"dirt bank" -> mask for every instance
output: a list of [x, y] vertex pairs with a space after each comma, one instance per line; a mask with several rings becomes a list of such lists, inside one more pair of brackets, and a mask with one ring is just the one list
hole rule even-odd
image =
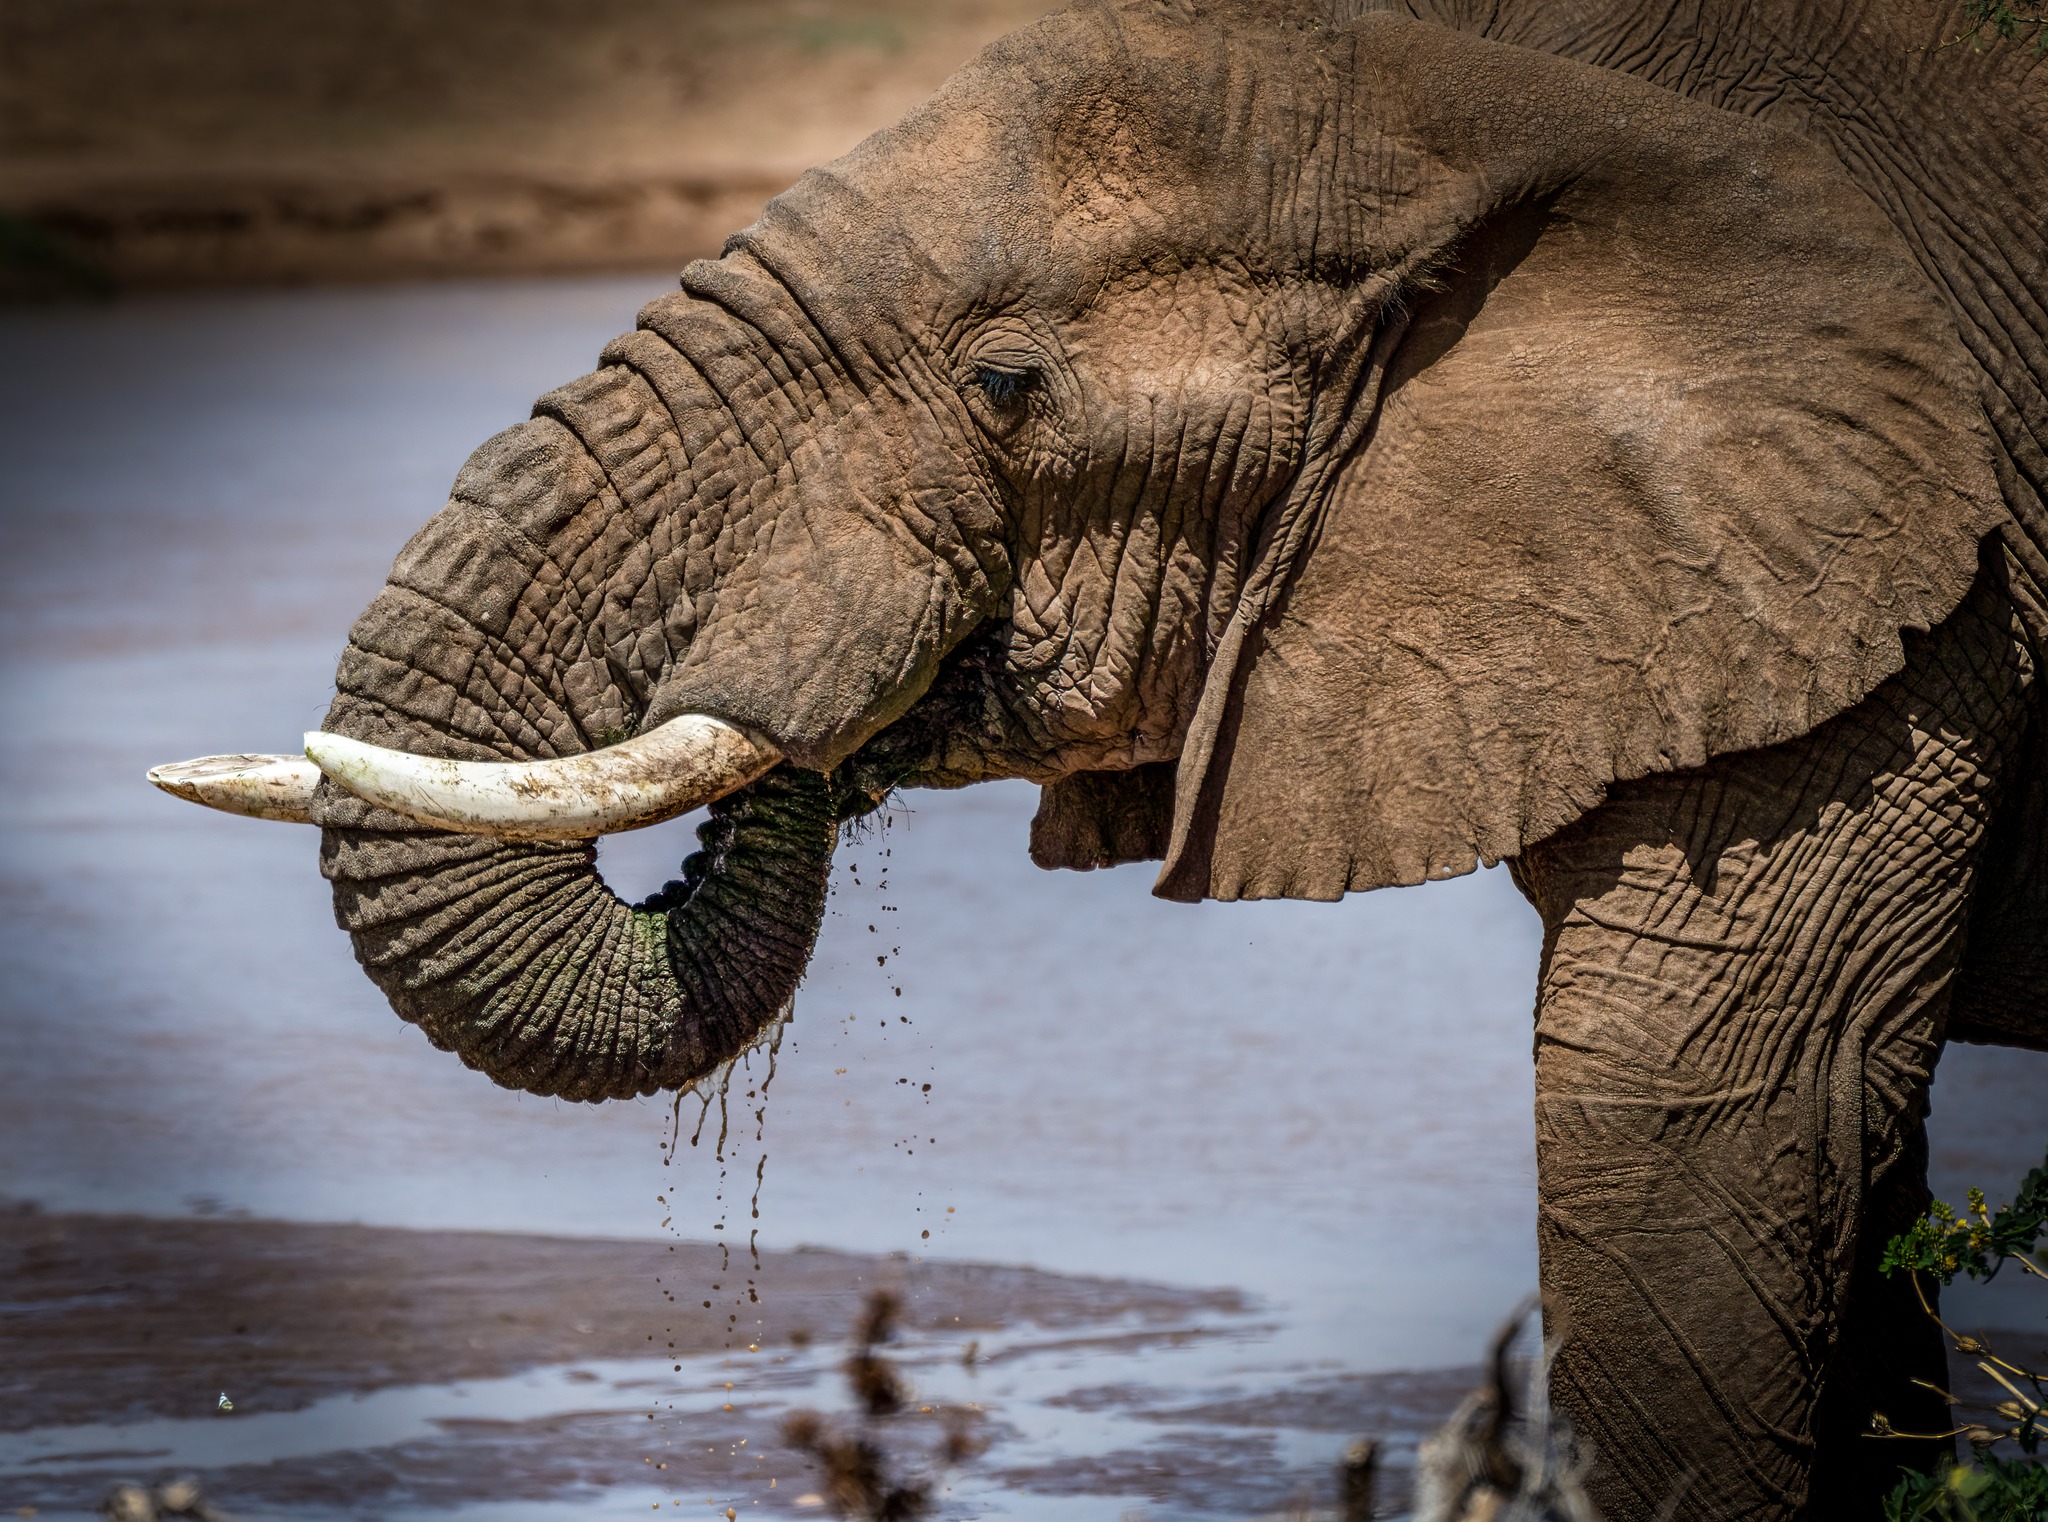
[[676, 266], [711, 252], [792, 178], [902, 115], [985, 43], [1051, 9], [1045, 0], [588, 0], [573, 7], [536, 0], [365, 0], [341, 7], [302, 0], [16, 0], [0, 11], [0, 216], [0, 255], [17, 287], [99, 271], [126, 285], [296, 281]]
[[1051, 1330], [1130, 1318], [1180, 1328], [1203, 1314], [1244, 1315], [1238, 1295], [1064, 1276], [1025, 1269], [929, 1262], [816, 1250], [751, 1255], [712, 1244], [587, 1240], [470, 1232], [427, 1232], [269, 1221], [43, 1214], [18, 1207], [0, 1218], [0, 1312], [6, 1328], [6, 1370], [0, 1376], [0, 1433], [42, 1426], [201, 1415], [228, 1389], [240, 1414], [299, 1409], [322, 1397], [398, 1385], [500, 1377], [528, 1367], [674, 1352], [683, 1355], [840, 1342], [867, 1290], [884, 1283], [904, 1296], [907, 1330], [971, 1336], [1026, 1321]]

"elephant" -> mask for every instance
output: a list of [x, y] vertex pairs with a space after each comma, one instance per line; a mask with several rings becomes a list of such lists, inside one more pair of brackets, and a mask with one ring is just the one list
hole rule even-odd
[[[1157, 860], [1166, 899], [1334, 898], [1507, 864], [1545, 929], [1534, 1023], [1541, 1277], [1560, 1352], [1553, 1392], [1593, 1455], [1592, 1494], [1609, 1519], [1857, 1517], [1933, 1445], [1868, 1441], [1873, 1412], [1912, 1432], [1941, 1430], [1939, 1334], [1876, 1262], [1885, 1239], [1924, 1207], [1928, 1083], [1949, 1039], [2048, 1048], [2048, 713], [2036, 675], [2048, 628], [2047, 68], [2019, 48], [1942, 47], [1959, 23], [1917, 0], [1395, 0], [1082, 0], [989, 48], [906, 119], [802, 178], [521, 423], [482, 445], [348, 636], [330, 712], [302, 758], [235, 756], [160, 768], [152, 780], [201, 803], [316, 825], [338, 920], [397, 1013], [501, 1085], [593, 1102], [689, 1085], [763, 1036], [792, 999], [817, 933], [837, 832], [900, 789], [1023, 777], [1043, 788], [1029, 850], [1045, 868]], [[709, 805], [700, 848], [664, 890], [628, 906], [597, 875], [594, 838]]]

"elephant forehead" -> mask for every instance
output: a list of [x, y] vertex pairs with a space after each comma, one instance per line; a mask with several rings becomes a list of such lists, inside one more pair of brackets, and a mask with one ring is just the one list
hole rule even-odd
[[[807, 225], [823, 248], [859, 267], [860, 288], [910, 295], [925, 285], [1077, 305], [1121, 271], [1189, 264], [1225, 247], [1254, 263], [1293, 261], [1301, 244], [1290, 229], [1318, 215], [1316, 194], [1304, 189], [1338, 144], [1319, 105], [1333, 71], [1348, 75], [1350, 46], [1285, 24], [1295, 7], [1218, 6], [1194, 22], [1149, 8], [1082, 5], [1057, 14], [991, 47], [910, 116], [810, 175], [770, 206], [768, 225]], [[1374, 161], [1406, 187], [1413, 155], [1392, 142], [1373, 144]], [[1342, 149], [1356, 152], [1366, 122], [1353, 115]]]

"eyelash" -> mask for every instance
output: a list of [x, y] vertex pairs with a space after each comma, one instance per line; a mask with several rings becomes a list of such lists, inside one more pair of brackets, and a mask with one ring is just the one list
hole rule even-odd
[[980, 387], [991, 404], [1000, 407], [1009, 405], [1031, 389], [1036, 379], [1035, 372], [1006, 370], [990, 366], [981, 366], [976, 369], [974, 377], [975, 384]]

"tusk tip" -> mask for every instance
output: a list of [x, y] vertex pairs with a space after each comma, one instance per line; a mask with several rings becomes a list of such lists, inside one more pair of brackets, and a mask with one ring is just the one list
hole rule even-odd
[[149, 769], [145, 779], [161, 790], [183, 800], [235, 814], [285, 822], [310, 823], [310, 802], [321, 773], [301, 757], [248, 753], [236, 753], [163, 764]]

